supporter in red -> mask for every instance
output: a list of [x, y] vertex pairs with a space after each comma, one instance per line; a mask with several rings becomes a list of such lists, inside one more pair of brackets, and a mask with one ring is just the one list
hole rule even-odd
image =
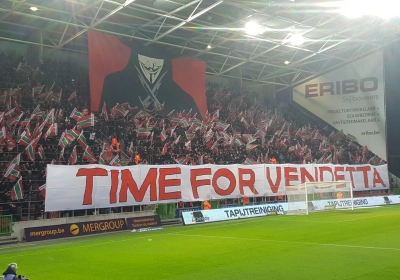
[[204, 210], [210, 210], [212, 208], [211, 205], [207, 199], [205, 202], [204, 200], [203, 206]]
[[119, 143], [117, 138], [115, 137], [113, 138], [112, 139], [111, 147], [113, 151], [113, 155], [116, 156], [114, 155], [119, 155], [121, 151], [120, 147], [120, 143]]

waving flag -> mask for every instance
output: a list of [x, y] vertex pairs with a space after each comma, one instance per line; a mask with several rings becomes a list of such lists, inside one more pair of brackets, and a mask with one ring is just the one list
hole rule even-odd
[[131, 157], [131, 159], [136, 151], [135, 150], [135, 148], [133, 144], [133, 140], [132, 142], [131, 140], [130, 145], [128, 149], [128, 153]]
[[81, 147], [85, 149], [87, 146], [87, 141], [84, 135], [83, 134], [83, 130], [78, 137], [77, 139], [78, 143], [82, 146]]
[[160, 138], [163, 143], [165, 141], [167, 137], [166, 132], [164, 126], [160, 134]]
[[82, 117], [77, 120], [77, 125], [78, 129], [84, 128], [87, 127], [94, 126], [97, 122], [93, 113], [90, 114], [90, 115]]
[[13, 182], [21, 175], [19, 165], [14, 165], [10, 172], [9, 173], [9, 174], [6, 173], [4, 177], [8, 178], [10, 182]]
[[76, 164], [77, 160], [77, 154], [76, 147], [75, 145], [71, 154], [68, 159], [69, 164], [72, 165]]
[[83, 117], [84, 115], [75, 108], [74, 108], [70, 115], [70, 118], [72, 118], [76, 120], [77, 120]]
[[101, 115], [103, 116], [105, 121], [108, 122], [108, 120], [109, 120], [107, 111], [106, 107], [106, 103], [104, 102], [102, 107], [102, 111]]
[[18, 200], [22, 200], [23, 198], [23, 192], [22, 177], [20, 177], [17, 182], [13, 187], [11, 191], [11, 200], [13, 201]]
[[76, 96], [76, 91], [73, 91], [68, 98], [68, 101], [71, 101], [72, 99], [76, 99], [77, 95]]
[[93, 164], [93, 163], [97, 162], [97, 160], [88, 146], [87, 146], [82, 156], [82, 158], [86, 159], [88, 161]]
[[45, 153], [43, 148], [41, 144], [38, 149], [38, 154], [42, 160], [45, 159]]
[[122, 163], [119, 158], [119, 155], [117, 155], [110, 161], [110, 165], [113, 166], [122, 166]]

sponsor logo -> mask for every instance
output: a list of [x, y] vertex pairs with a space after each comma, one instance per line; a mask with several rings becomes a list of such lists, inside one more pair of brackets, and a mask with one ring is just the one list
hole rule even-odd
[[194, 211], [196, 212], [191, 212], [191, 219], [193, 223], [198, 223], [210, 221], [210, 217], [206, 215], [204, 215], [203, 211]]
[[61, 238], [78, 236], [87, 235], [105, 232], [109, 232], [125, 230], [127, 229], [125, 219], [113, 219], [109, 220], [105, 220], [89, 222], [83, 222], [71, 224], [64, 224], [31, 228], [24, 228], [26, 241], [30, 242], [33, 241], [38, 241]]
[[131, 218], [127, 218], [126, 220], [127, 224], [127, 228], [131, 230], [137, 230], [145, 228], [152, 228], [161, 227], [161, 221], [159, 216], [157, 215], [153, 215], [155, 216], [148, 216]]
[[163, 228], [159, 227], [154, 227], [150, 228], [136, 229], [132, 230], [132, 232], [145, 232], [157, 230], [161, 230]]
[[366, 132], [362, 132], [361, 135], [365, 136], [366, 135], [379, 135], [380, 133], [380, 131], [375, 131], [369, 132], [371, 131], [364, 131]]
[[237, 209], [227, 210], [223, 211], [225, 212], [227, 218], [236, 217], [259, 216], [257, 215], [276, 215], [279, 213], [283, 213], [284, 209], [282, 205], [277, 205], [279, 206], [260, 206], [247, 208]]
[[377, 77], [369, 77], [358, 80], [354, 79], [332, 82], [325, 82], [321, 83], [309, 84], [305, 85], [305, 97], [308, 98], [323, 96], [328, 95], [352, 94], [360, 92], [365, 93], [377, 91], [379, 83]]
[[79, 233], [79, 228], [76, 224], [72, 224], [70, 227], [70, 231], [72, 235], [78, 235]]
[[[29, 237], [40, 237], [53, 236], [61, 234], [65, 234], [63, 233], [65, 232], [63, 228], [56, 228], [58, 229], [48, 230], [43, 230], [33, 231], [29, 232]], [[28, 239], [28, 236], [27, 237]]]
[[123, 229], [125, 225], [125, 221], [122, 219], [118, 220], [104, 221], [97, 222], [85, 223], [82, 225], [83, 231], [83, 233], [94, 232], [94, 233], [99, 232], [111, 230], [112, 231], [117, 230], [121, 230]]
[[[328, 203], [325, 207], [325, 209], [330, 209], [338, 207], [351, 207], [352, 205], [352, 201], [350, 200], [336, 200], [334, 201], [328, 201]], [[355, 206], [359, 206], [368, 205], [368, 200], [366, 199], [354, 199], [353, 201], [353, 205]]]
[[180, 208], [176, 209], [176, 214], [175, 218], [180, 218], [182, 217], [182, 213], [185, 212], [195, 211], [199, 211], [202, 209], [199, 207], [191, 207], [189, 208]]

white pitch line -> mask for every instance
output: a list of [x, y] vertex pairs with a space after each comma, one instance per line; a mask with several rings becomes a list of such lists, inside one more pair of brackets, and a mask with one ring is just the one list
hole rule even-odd
[[218, 236], [195, 235], [182, 234], [174, 233], [167, 233], [167, 235], [173, 235], [189, 237], [197, 237], [216, 238], [225, 239], [240, 240], [259, 241], [275, 243], [297, 244], [304, 245], [324, 246], [339, 247], [354, 248], [365, 249], [386, 250], [396, 251], [400, 251], [400, 248], [393, 248], [377, 247], [367, 246], [347, 245], [335, 244], [323, 243], [301, 242], [290, 241], [270, 240], [264, 239], [242, 238], [238, 237]]

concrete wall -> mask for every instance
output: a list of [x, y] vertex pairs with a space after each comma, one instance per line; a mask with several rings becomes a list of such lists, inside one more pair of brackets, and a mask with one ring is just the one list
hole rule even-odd
[[124, 218], [136, 217], [145, 216], [149, 216], [154, 215], [154, 210], [149, 211], [145, 211], [126, 213], [119, 213], [99, 215], [95, 215], [75, 217], [67, 217], [55, 219], [51, 219], [35, 220], [19, 222], [14, 223], [13, 228], [13, 232], [11, 236], [16, 236], [21, 243], [24, 239], [24, 228], [55, 225], [73, 223], [94, 221], [111, 219]]

